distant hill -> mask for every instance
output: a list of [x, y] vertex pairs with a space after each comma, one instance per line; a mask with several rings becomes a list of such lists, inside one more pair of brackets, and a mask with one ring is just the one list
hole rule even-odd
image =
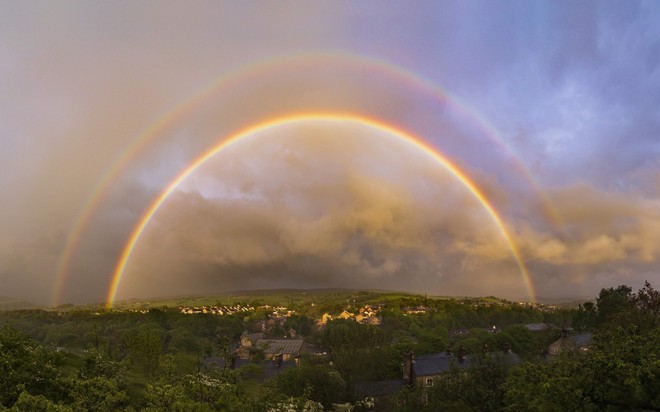
[[[204, 294], [193, 294], [165, 296], [145, 298], [133, 298], [114, 302], [114, 307], [118, 309], [143, 309], [164, 307], [175, 308], [183, 306], [194, 306], [233, 305], [237, 303], [259, 302], [263, 304], [278, 305], [331, 303], [370, 304], [380, 303], [403, 298], [426, 298], [436, 300], [452, 299], [457, 300], [467, 300], [491, 303], [511, 303], [511, 300], [492, 296], [467, 296], [429, 295], [405, 291], [374, 289], [373, 290], [340, 288], [302, 289], [285, 288], [279, 289], [237, 290], [222, 292], [211, 292]], [[539, 297], [536, 302], [544, 304], [551, 304], [566, 308], [574, 308], [588, 300], [574, 297], [568, 298], [553, 298]], [[91, 310], [101, 310], [105, 305], [101, 302], [79, 305], [62, 305], [57, 309], [67, 309], [71, 308]], [[38, 306], [25, 302], [18, 302], [14, 300], [10, 302], [24, 308], [34, 308]], [[3, 301], [0, 297], [0, 309], [10, 310], [12, 307], [3, 308]], [[529, 299], [514, 300], [514, 302], [528, 301]]]
[[[280, 289], [238, 290], [219, 293], [143, 298], [135, 298], [115, 302], [114, 306], [118, 309], [143, 309], [166, 306], [172, 308], [183, 306], [193, 306], [232, 305], [238, 303], [260, 302], [262, 304], [279, 305], [333, 303], [343, 304], [348, 303], [353, 305], [360, 304], [375, 304], [403, 298], [426, 298], [436, 300], [452, 299], [459, 300], [466, 299], [493, 302], [508, 302], [507, 300], [495, 297], [455, 296], [428, 295], [404, 291], [400, 291], [376, 289], [371, 290], [338, 288], [304, 289]], [[101, 307], [101, 303], [96, 305], [87, 305], [88, 308]]]
[[26, 301], [5, 297], [0, 297], [0, 311], [18, 310], [25, 309], [33, 309], [40, 308], [40, 306]]
[[538, 303], [548, 304], [552, 304], [564, 308], [577, 308], [578, 305], [584, 303], [588, 301], [592, 301], [595, 299], [586, 297], [582, 298], [578, 297], [556, 298], [542, 297], [538, 297], [537, 300]]

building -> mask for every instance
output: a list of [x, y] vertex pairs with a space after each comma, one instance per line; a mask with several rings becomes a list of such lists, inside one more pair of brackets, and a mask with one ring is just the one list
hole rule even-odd
[[245, 333], [241, 336], [240, 341], [240, 346], [243, 347], [253, 347], [259, 339], [263, 339], [265, 337], [264, 333], [259, 332], [257, 333]]
[[576, 335], [569, 335], [568, 330], [564, 329], [560, 338], [549, 346], [548, 351], [549, 355], [554, 356], [558, 355], [563, 352], [587, 351], [591, 343], [592, 333], [584, 333]]
[[[414, 383], [423, 387], [433, 386], [435, 380], [442, 374], [451, 371], [453, 367], [460, 369], [466, 369], [475, 361], [467, 353], [462, 344], [458, 351], [457, 355], [453, 355], [451, 345], [446, 352], [420, 356], [416, 357], [411, 353], [404, 363], [404, 380], [410, 383]], [[504, 366], [509, 367], [518, 365], [521, 361], [518, 355], [511, 351], [511, 346], [507, 344], [502, 351], [488, 352], [488, 346], [484, 344], [484, 356], [501, 360]]]
[[258, 339], [255, 346], [263, 351], [266, 359], [272, 360], [281, 356], [281, 361], [287, 362], [293, 360], [300, 354], [303, 343], [303, 339]]
[[338, 315], [338, 319], [352, 319], [355, 317], [354, 314], [351, 313], [344, 309], [340, 315]]
[[450, 347], [446, 352], [427, 355], [423, 355], [415, 357], [414, 353], [410, 353], [404, 363], [404, 380], [410, 383], [415, 383], [422, 386], [432, 386], [435, 378], [439, 377], [442, 373], [449, 372], [453, 366], [462, 369], [467, 368], [471, 362], [463, 346], [460, 347], [458, 356], [454, 356]]

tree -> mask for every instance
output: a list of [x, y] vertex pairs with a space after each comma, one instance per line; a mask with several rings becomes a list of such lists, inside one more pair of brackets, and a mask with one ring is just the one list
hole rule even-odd
[[453, 367], [450, 372], [442, 374], [428, 391], [427, 410], [457, 410], [466, 409], [478, 411], [490, 411], [502, 409], [504, 393], [502, 386], [507, 375], [508, 367], [500, 356], [488, 354], [477, 356], [472, 356], [470, 365], [466, 371]]
[[304, 397], [323, 404], [326, 408], [330, 408], [332, 403], [341, 401], [345, 398], [346, 390], [346, 384], [339, 373], [332, 368], [322, 365], [316, 365], [304, 364], [298, 367], [285, 369], [275, 378], [274, 383], [277, 389], [285, 395], [293, 397]]
[[630, 308], [631, 300], [631, 288], [625, 285], [621, 285], [615, 288], [602, 289], [596, 301], [599, 323], [602, 325], [615, 319], [617, 315], [625, 311]]
[[598, 406], [588, 394], [589, 376], [585, 376], [584, 371], [575, 360], [565, 356], [551, 362], [525, 363], [511, 372], [502, 386], [504, 394], [505, 409], [509, 411], [541, 411], [564, 410], [595, 411], [600, 410]]
[[655, 309], [658, 295], [648, 283], [637, 294], [631, 294], [628, 286], [601, 290], [598, 300], [598, 314], [601, 324], [594, 332], [592, 344], [588, 351], [569, 354], [547, 363], [527, 364], [513, 372], [504, 386], [506, 406], [511, 410], [651, 410], [660, 409], [660, 380], [657, 375], [660, 368], [660, 329]]
[[144, 324], [126, 334], [123, 338], [123, 344], [128, 354], [128, 356], [132, 364], [150, 378], [154, 376], [158, 367], [161, 355], [163, 354], [164, 334], [161, 328], [154, 324]]
[[100, 412], [122, 410], [128, 406], [128, 397], [125, 391], [120, 387], [120, 383], [115, 380], [100, 376], [96, 376], [89, 379], [81, 380], [77, 379], [72, 382], [70, 395], [73, 400], [73, 406], [75, 410], [96, 411]]
[[598, 314], [595, 306], [593, 302], [589, 301], [579, 305], [575, 316], [574, 325], [581, 333], [584, 329], [589, 330], [595, 327], [598, 322]]
[[42, 395], [30, 395], [27, 391], [23, 391], [16, 402], [12, 407], [11, 411], [21, 412], [25, 411], [54, 412], [72, 412], [72, 410], [69, 406], [58, 404], [48, 399]]
[[291, 411], [312, 412], [323, 412], [324, 408], [322, 404], [309, 399], [309, 390], [307, 387], [301, 396], [292, 396], [285, 400], [273, 403], [267, 407], [267, 412], [287, 412]]
[[0, 331], [0, 405], [9, 406], [13, 405], [24, 390], [36, 396], [43, 395], [48, 399], [58, 400], [63, 398], [64, 392], [60, 379], [59, 368], [61, 364], [61, 358], [55, 351], [32, 340], [23, 333], [14, 328], [11, 324], [6, 324]]

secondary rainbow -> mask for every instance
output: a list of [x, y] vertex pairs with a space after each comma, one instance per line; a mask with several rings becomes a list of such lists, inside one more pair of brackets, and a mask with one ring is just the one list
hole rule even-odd
[[427, 144], [422, 140], [405, 131], [377, 120], [352, 114], [334, 113], [305, 113], [267, 120], [251, 126], [232, 135], [222, 140], [215, 146], [201, 155], [175, 177], [152, 203], [137, 223], [122, 251], [111, 280], [106, 300], [106, 307], [112, 307], [125, 270], [129, 260], [142, 234], [149, 222], [168, 198], [182, 182], [207, 161], [218, 153], [232, 144], [244, 138], [275, 127], [305, 122], [350, 123], [366, 126], [395, 136], [420, 149], [442, 165], [456, 177], [471, 193], [481, 204], [493, 221], [509, 248], [511, 254], [519, 268], [524, 285], [531, 300], [535, 302], [535, 292], [528, 271], [517, 246], [499, 214], [476, 184], [472, 182], [468, 176], [442, 154]]
[[71, 265], [73, 257], [82, 236], [96, 210], [103, 200], [110, 187], [117, 179], [129, 163], [155, 140], [187, 115], [215, 96], [221, 94], [234, 84], [249, 84], [251, 79], [267, 75], [275, 70], [289, 70], [301, 67], [327, 67], [334, 64], [343, 67], [355, 67], [359, 69], [383, 73], [391, 78], [440, 102], [448, 104], [473, 125], [485, 136], [502, 148], [511, 159], [542, 203], [555, 224], [562, 227], [561, 218], [529, 171], [507, 145], [496, 130], [480, 115], [436, 84], [420, 75], [393, 63], [372, 57], [330, 50], [303, 53], [281, 57], [271, 57], [234, 68], [161, 116], [134, 139], [114, 160], [99, 179], [81, 207], [67, 234], [65, 245], [58, 261], [52, 297], [52, 305], [59, 304], [65, 279]]

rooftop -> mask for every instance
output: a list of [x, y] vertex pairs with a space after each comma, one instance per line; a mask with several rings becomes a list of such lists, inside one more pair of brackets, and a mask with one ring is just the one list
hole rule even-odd
[[260, 348], [263, 347], [266, 354], [291, 354], [300, 353], [303, 342], [303, 339], [258, 339], [256, 342], [256, 346]]
[[415, 358], [415, 362], [413, 365], [413, 369], [415, 377], [432, 376], [437, 375], [443, 372], [451, 371], [451, 366], [454, 365], [459, 368], [466, 368], [469, 364], [469, 357], [465, 357], [463, 361], [459, 361], [459, 359], [451, 354], [443, 353], [437, 353], [439, 354], [422, 355]]

